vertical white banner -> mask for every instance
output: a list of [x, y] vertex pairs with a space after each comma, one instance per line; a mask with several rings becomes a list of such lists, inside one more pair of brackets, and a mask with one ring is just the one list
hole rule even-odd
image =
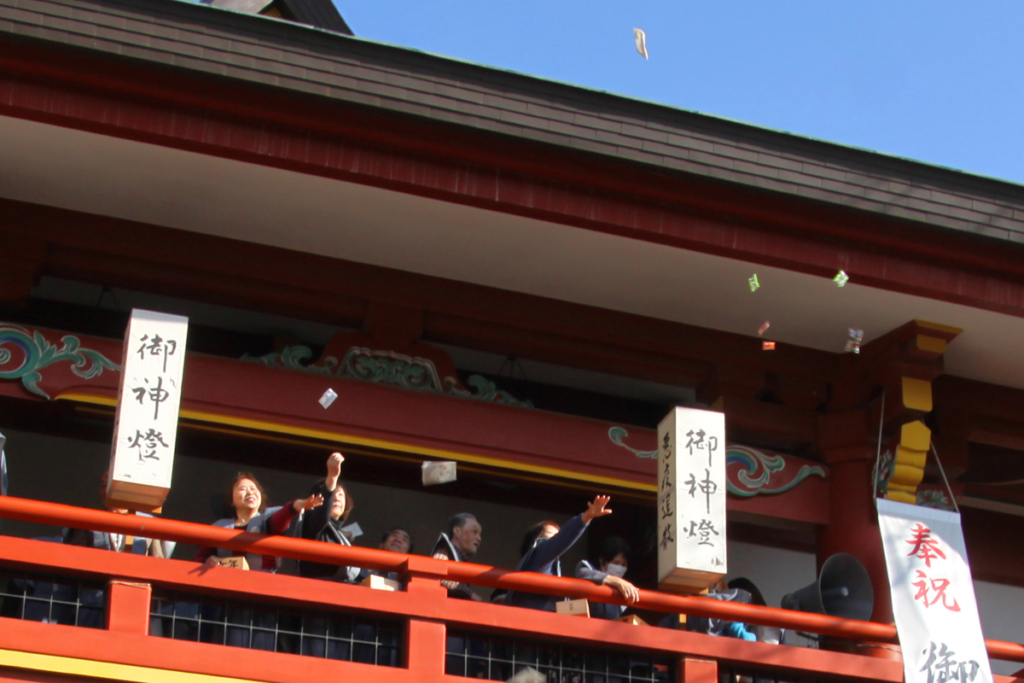
[[171, 484], [188, 326], [188, 317], [134, 309], [125, 336], [122, 370], [107, 495], [109, 500], [133, 509], [151, 509], [160, 507], [165, 500]]
[[983, 636], [959, 515], [953, 512], [880, 499], [877, 503], [895, 619], [903, 654], [905, 683], [991, 683], [992, 675]]
[[727, 572], [726, 534], [726, 458], [724, 413], [712, 411], [677, 407], [658, 426], [658, 562], [659, 586], [663, 589], [689, 592], [709, 587]]

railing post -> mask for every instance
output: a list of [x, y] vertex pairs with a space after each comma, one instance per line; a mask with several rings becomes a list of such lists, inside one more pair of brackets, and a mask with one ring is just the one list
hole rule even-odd
[[716, 661], [710, 660], [699, 659], [688, 657], [682, 657], [679, 661], [676, 683], [718, 683], [718, 665]]
[[447, 645], [446, 627], [444, 623], [420, 619], [410, 618], [408, 625], [406, 642], [407, 664], [410, 672], [418, 683], [422, 683], [434, 680], [441, 680], [445, 672], [445, 660]]
[[108, 581], [107, 592], [107, 629], [111, 631], [148, 635], [149, 631], [152, 591], [151, 584], [125, 581], [116, 579]]
[[[445, 673], [445, 660], [447, 649], [446, 625], [442, 622], [410, 618], [406, 634], [407, 665], [417, 683], [423, 683], [433, 680], [441, 681]], [[403, 567], [403, 575], [407, 591], [426, 598], [440, 601], [447, 600], [447, 589], [440, 583], [447, 575], [447, 562], [431, 558], [410, 556]]]
[[404, 565], [402, 572], [403, 579], [406, 584], [406, 591], [423, 595], [427, 595], [441, 599], [447, 597], [447, 590], [440, 583], [447, 575], [447, 562], [427, 557], [409, 556]]

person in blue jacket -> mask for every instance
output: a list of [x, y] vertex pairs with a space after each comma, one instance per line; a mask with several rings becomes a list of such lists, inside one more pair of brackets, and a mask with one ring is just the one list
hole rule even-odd
[[[599, 585], [608, 585], [615, 589], [625, 601], [632, 604], [639, 600], [639, 592], [633, 584], [623, 578], [628, 568], [629, 545], [620, 536], [609, 536], [603, 543], [596, 563], [592, 563], [585, 559], [578, 562], [575, 572], [576, 578], [585, 579]], [[626, 606], [608, 603], [592, 602], [590, 606], [590, 617], [613, 620], [622, 617]]]
[[[612, 510], [605, 507], [610, 502], [610, 496], [597, 495], [584, 512], [570, 520], [561, 528], [554, 521], [543, 521], [534, 526], [525, 534], [520, 551], [522, 558], [516, 570], [533, 572], [562, 577], [560, 558], [582, 535], [593, 519], [611, 514]], [[505, 599], [507, 605], [550, 611], [555, 611], [555, 605], [558, 599], [551, 596], [514, 591], [509, 591]]]

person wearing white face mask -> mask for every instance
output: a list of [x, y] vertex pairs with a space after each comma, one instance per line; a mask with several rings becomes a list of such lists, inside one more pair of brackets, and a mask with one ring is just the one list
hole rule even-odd
[[[608, 585], [615, 589], [629, 603], [635, 603], [639, 598], [638, 589], [630, 582], [623, 578], [628, 568], [629, 545], [619, 536], [610, 536], [603, 542], [596, 566], [587, 560], [582, 560], [577, 564], [575, 572], [576, 578], [588, 580], [600, 585]], [[625, 606], [606, 603], [590, 602], [590, 617], [614, 620], [622, 616]]]

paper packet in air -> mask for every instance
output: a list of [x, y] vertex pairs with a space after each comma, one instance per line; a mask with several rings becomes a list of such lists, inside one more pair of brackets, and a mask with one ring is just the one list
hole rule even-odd
[[456, 481], [457, 477], [456, 461], [427, 461], [422, 464], [422, 485], [427, 486], [436, 485]]
[[332, 403], [336, 400], [338, 396], [336, 392], [332, 389], [328, 388], [323, 394], [319, 400], [319, 402], [322, 406], [325, 409], [329, 408]]

